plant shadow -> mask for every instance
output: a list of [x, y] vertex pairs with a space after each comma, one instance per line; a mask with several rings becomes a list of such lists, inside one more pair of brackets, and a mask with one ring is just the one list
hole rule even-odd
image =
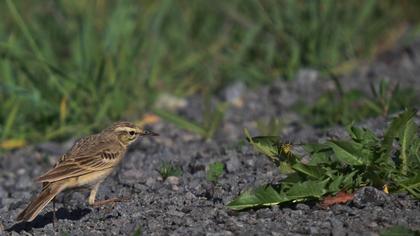
[[[35, 218], [32, 222], [20, 222], [15, 224], [11, 227], [5, 231], [11, 232], [14, 231], [18, 233], [22, 232], [20, 231], [25, 231], [29, 232], [30, 231], [34, 228], [42, 228], [46, 226], [48, 224], [53, 223], [54, 219], [53, 218], [53, 212], [49, 212], [44, 215], [40, 215]], [[56, 211], [56, 217], [58, 222], [61, 219], [66, 219], [70, 220], [75, 221], [79, 220], [91, 212], [92, 212], [92, 210], [88, 208], [80, 208], [70, 211], [64, 208], [61, 208]]]

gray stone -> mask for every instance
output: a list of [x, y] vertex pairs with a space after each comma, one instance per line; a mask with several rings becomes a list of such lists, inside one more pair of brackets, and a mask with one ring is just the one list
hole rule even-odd
[[343, 223], [339, 220], [335, 218], [334, 218], [330, 219], [330, 220], [332, 228], [332, 232], [331, 232], [333, 236], [344, 236], [346, 235], [346, 231], [345, 231]]
[[310, 207], [308, 205], [300, 203], [299, 202], [296, 206], [297, 211], [298, 210], [301, 210], [306, 211], [310, 209]]
[[356, 192], [353, 199], [353, 203], [356, 207], [361, 208], [365, 207], [369, 205], [379, 206], [383, 206], [385, 203], [389, 202], [389, 196], [384, 192], [373, 187], [363, 187]]
[[172, 185], [179, 185], [180, 183], [180, 178], [175, 176], [169, 176], [168, 178], [167, 176], [166, 182], [167, 182]]
[[232, 172], [232, 173], [238, 170], [241, 166], [241, 164], [239, 159], [236, 154], [232, 154], [227, 157], [229, 158], [228, 161], [226, 163], [226, 169], [228, 172]]
[[243, 82], [237, 82], [227, 87], [224, 91], [224, 98], [227, 102], [236, 106], [240, 107], [243, 105], [242, 98], [244, 91], [245, 93], [246, 87]]

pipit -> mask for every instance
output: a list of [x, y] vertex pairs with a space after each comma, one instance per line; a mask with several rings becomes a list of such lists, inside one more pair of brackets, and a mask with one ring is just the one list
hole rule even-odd
[[[61, 192], [65, 190], [86, 187], [90, 188], [90, 194], [88, 200], [89, 205], [96, 206], [118, 200], [118, 198], [100, 201], [96, 201], [96, 194], [100, 185], [107, 176], [111, 174], [113, 170], [122, 160], [129, 144], [133, 143], [138, 137], [145, 136], [156, 136], [157, 134], [143, 129], [128, 122], [117, 122], [100, 133], [91, 135], [80, 139], [73, 145], [69, 151], [60, 158], [53, 168], [41, 176], [36, 179], [43, 184], [41, 193], [32, 200], [29, 204], [17, 217], [17, 221], [31, 221], [41, 212], [43, 208]], [[54, 222], [55, 220], [55, 208], [54, 210]]]

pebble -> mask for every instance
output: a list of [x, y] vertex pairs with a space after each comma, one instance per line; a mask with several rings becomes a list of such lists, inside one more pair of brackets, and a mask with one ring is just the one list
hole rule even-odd
[[234, 106], [239, 108], [243, 107], [244, 103], [242, 97], [246, 89], [246, 87], [244, 83], [240, 81], [238, 81], [224, 89], [224, 97], [226, 101]]
[[227, 162], [226, 163], [226, 170], [229, 172], [233, 173], [240, 169], [241, 165], [241, 163], [237, 155], [233, 154], [228, 155], [228, 159], [229, 158]]
[[346, 234], [343, 223], [339, 220], [335, 218], [331, 218], [330, 220], [332, 228], [332, 232], [331, 232], [333, 236], [345, 236]]
[[148, 179], [147, 177], [146, 184], [147, 186], [151, 187], [155, 185], [156, 183], [156, 182], [155, 178], [151, 177], [149, 177]]
[[157, 108], [166, 109], [173, 111], [178, 109], [183, 108], [187, 106], [187, 102], [185, 98], [177, 97], [173, 95], [169, 94], [160, 94], [155, 104], [155, 105]]
[[189, 200], [195, 199], [196, 197], [192, 192], [188, 192], [185, 194], [185, 198]]
[[308, 205], [300, 203], [299, 202], [296, 206], [297, 211], [298, 210], [301, 210], [306, 211], [310, 209], [310, 207]]
[[179, 185], [180, 181], [180, 178], [175, 176], [171, 176], [167, 177], [166, 181], [172, 185]]
[[174, 216], [181, 217], [182, 217], [186, 214], [185, 213], [175, 210], [170, 210], [166, 212], [168, 213], [167, 214]]
[[226, 236], [235, 235], [230, 231], [220, 231], [222, 232], [218, 232], [212, 233], [208, 232], [207, 231], [206, 236]]
[[338, 204], [336, 204], [332, 206], [331, 209], [334, 213], [340, 214], [347, 213], [349, 215], [354, 215], [354, 212], [351, 207], [350, 207], [346, 205]]
[[353, 203], [356, 207], [361, 208], [368, 206], [368, 205], [381, 206], [390, 201], [388, 195], [384, 192], [373, 187], [363, 187], [356, 192], [353, 199]]

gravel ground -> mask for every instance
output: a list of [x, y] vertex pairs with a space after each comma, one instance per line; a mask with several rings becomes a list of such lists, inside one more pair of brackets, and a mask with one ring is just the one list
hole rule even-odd
[[[132, 235], [136, 231], [146, 235], [376, 235], [383, 229], [393, 225], [401, 225], [420, 231], [420, 203], [404, 194], [387, 194], [369, 187], [360, 189], [352, 202], [322, 210], [316, 202], [236, 212], [228, 209], [224, 206], [242, 191], [256, 185], [278, 181], [282, 178], [273, 164], [256, 152], [243, 141], [243, 128], [247, 127], [254, 134], [258, 134], [257, 121], [266, 120], [272, 117], [281, 117], [284, 125], [279, 135], [292, 142], [320, 141], [330, 137], [344, 137], [343, 127], [333, 127], [321, 130], [310, 126], [291, 109], [299, 99], [309, 104], [327, 90], [334, 89], [334, 84], [323, 80], [316, 70], [304, 69], [299, 72], [295, 80], [287, 82], [278, 79], [273, 85], [251, 90], [239, 83], [226, 88], [216, 99], [229, 101], [233, 104], [226, 114], [221, 128], [212, 141], [206, 141], [195, 135], [185, 132], [170, 124], [159, 122], [151, 127], [162, 136], [151, 139], [144, 139], [131, 146], [120, 168], [102, 184], [97, 199], [105, 199], [113, 197], [128, 197], [129, 201], [99, 208], [90, 208], [86, 201], [88, 192], [78, 192], [61, 195], [57, 207], [58, 224], [54, 228], [52, 222], [52, 208], [51, 203], [32, 223], [16, 223], [14, 219], [40, 187], [32, 180], [51, 167], [59, 155], [69, 148], [73, 142], [57, 143], [51, 142], [28, 147], [5, 154], [0, 160], [0, 235], [52, 235], [56, 232], [69, 235]], [[371, 65], [341, 79], [344, 88], [365, 88], [368, 80], [388, 79], [397, 80], [404, 86], [410, 86], [420, 92], [420, 84], [416, 75], [420, 74], [420, 42], [407, 47], [400, 48]], [[216, 186], [206, 180], [206, 167], [217, 160], [225, 163], [225, 170]], [[187, 106], [179, 109], [180, 113], [193, 119], [201, 119], [202, 101], [194, 97], [187, 100]], [[183, 174], [179, 177], [171, 177], [163, 180], [158, 171], [163, 162], [170, 162], [182, 168]], [[372, 128], [377, 133], [382, 133], [390, 119], [376, 118], [363, 121], [362, 125]], [[420, 112], [415, 119], [420, 122]]]

